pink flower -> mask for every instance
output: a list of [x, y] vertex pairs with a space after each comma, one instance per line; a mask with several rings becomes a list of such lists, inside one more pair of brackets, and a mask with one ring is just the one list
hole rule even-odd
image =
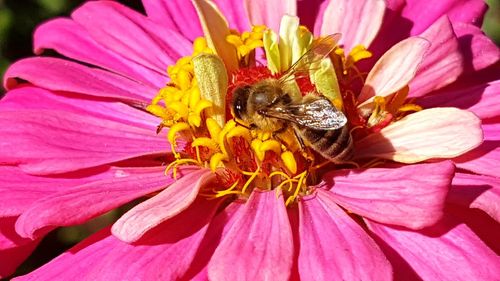
[[[494, 280], [500, 275], [498, 253], [500, 174], [498, 81], [500, 50], [478, 29], [486, 6], [482, 1], [329, 1], [214, 1], [172, 1], [144, 0], [147, 17], [111, 1], [88, 2], [67, 18], [54, 19], [40, 26], [34, 34], [35, 54], [51, 48], [70, 59], [37, 56], [21, 60], [10, 67], [3, 80], [8, 92], [0, 102], [0, 170], [2, 200], [0, 204], [0, 276], [9, 276], [47, 233], [55, 228], [83, 223], [135, 199], [145, 199], [114, 223], [20, 280], [80, 279], [85, 280], [160, 280], [189, 279], [234, 280], [289, 279], [312, 280], [385, 280], [389, 279]], [[229, 73], [229, 89], [247, 81], [257, 82], [276, 66], [278, 73], [285, 71], [260, 49], [272, 50], [272, 31], [289, 28], [297, 33], [281, 32], [282, 42], [290, 42], [279, 50], [279, 63], [291, 63], [295, 36], [308, 34], [305, 29], [293, 28], [294, 18], [284, 14], [295, 15], [317, 36], [341, 33], [340, 46], [332, 53], [326, 86], [337, 86], [331, 103], [340, 102], [353, 130], [354, 161], [365, 168], [329, 164], [326, 169], [311, 170], [294, 142], [251, 133], [234, 123], [224, 107], [218, 109], [225, 72], [197, 74], [200, 68], [216, 69], [217, 61], [192, 62], [204, 56], [191, 57], [194, 42], [195, 54], [216, 53]], [[253, 65], [254, 53], [271, 70]], [[311, 78], [320, 93], [323, 80]], [[170, 128], [155, 134], [159, 122]], [[237, 32], [230, 33], [222, 14]], [[246, 35], [239, 33], [251, 29], [251, 24], [260, 25]], [[205, 87], [210, 87], [212, 96], [206, 96]], [[318, 175], [317, 186], [309, 176]], [[208, 46], [197, 37], [205, 35]], [[279, 178], [278, 184], [268, 178]]]

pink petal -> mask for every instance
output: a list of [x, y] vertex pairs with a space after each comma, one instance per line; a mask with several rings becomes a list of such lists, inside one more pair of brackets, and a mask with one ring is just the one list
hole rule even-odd
[[84, 240], [72, 248], [43, 266], [28, 274], [14, 279], [15, 280], [50, 280], [63, 279], [65, 274], [68, 274], [68, 278], [72, 280], [84, 280], [87, 275], [93, 270], [97, 262], [104, 262], [103, 258], [108, 254], [111, 249], [115, 249], [119, 246], [123, 246], [123, 244], [117, 244], [115, 241], [121, 242], [109, 234], [108, 228], [106, 228]]
[[455, 81], [463, 70], [463, 60], [462, 55], [459, 49], [458, 41], [453, 31], [452, 25], [447, 16], [443, 16], [425, 31], [420, 36], [431, 42], [431, 46], [414, 78], [409, 85], [410, 89], [409, 97], [419, 97], [439, 88], [441, 88]]
[[318, 188], [316, 198], [305, 199], [299, 203], [300, 215], [299, 229], [300, 233], [300, 251], [298, 264], [301, 280], [331, 280], [334, 275], [337, 280], [392, 280], [392, 267], [377, 245], [364, 230], [341, 209], [335, 203], [333, 196], [327, 191]]
[[399, 42], [409, 37], [409, 33], [413, 24], [411, 21], [401, 16], [401, 12], [406, 3], [405, 0], [385, 0], [386, 5], [386, 9], [381, 27], [380, 28], [370, 47], [370, 51], [373, 55], [372, 59], [371, 59], [365, 63], [369, 66], [373, 66], [375, 60], [379, 58], [388, 50]]
[[26, 210], [36, 201], [40, 199], [75, 186], [77, 186], [104, 178], [113, 176], [116, 170], [103, 167], [82, 173], [69, 174], [64, 177], [42, 177], [29, 175], [23, 172], [18, 167], [12, 166], [0, 166], [0, 181], [3, 185], [0, 185], [0, 194], [2, 194], [2, 200], [0, 200], [0, 217], [17, 216]]
[[248, 14], [248, 16], [252, 25], [256, 25], [263, 24], [269, 28], [275, 31], [279, 31], [280, 23], [282, 18], [285, 14], [292, 15], [296, 15], [297, 11], [297, 4], [295, 0], [277, 0], [273, 1], [263, 0], [243, 0]]
[[188, 209], [157, 227], [152, 234], [146, 236], [135, 244], [128, 244], [111, 235], [108, 229], [92, 236], [60, 256], [35, 271], [15, 280], [163, 280], [180, 280], [189, 268], [192, 261], [206, 232], [210, 220], [219, 205], [216, 201], [198, 200]]
[[429, 96], [419, 100], [417, 103], [425, 108], [436, 107], [455, 107], [468, 110], [474, 113], [482, 119], [485, 119], [500, 116], [500, 101], [498, 97], [500, 94], [500, 80], [489, 83], [466, 87], [458, 89], [443, 91], [438, 94]]
[[95, 99], [82, 95], [77, 95], [73, 93], [53, 92], [33, 86], [22, 86], [8, 92], [3, 98], [0, 103], [0, 111], [14, 111], [14, 112], [26, 110], [47, 110], [64, 111], [113, 121], [146, 129], [152, 132], [156, 131], [158, 122], [158, 118], [148, 113], [120, 102]]
[[290, 225], [292, 230], [294, 251], [293, 256], [293, 263], [291, 271], [289, 280], [297, 281], [301, 280], [299, 270], [299, 262], [300, 248], [301, 250], [300, 243], [300, 234], [299, 236], [300, 219], [299, 208], [294, 207], [292, 208], [287, 208], [288, 217]]
[[454, 159], [454, 161], [458, 167], [464, 169], [477, 173], [497, 177], [500, 173], [500, 140], [491, 141], [486, 139], [483, 144], [474, 150], [468, 153]]
[[234, 201], [221, 211], [221, 212], [217, 214], [211, 222], [208, 230], [191, 265], [189, 270], [185, 276], [186, 280], [208, 280], [208, 263], [219, 244], [226, 236], [228, 232], [233, 226], [236, 220], [235, 213], [244, 207], [245, 202], [239, 201]]
[[[396, 280], [409, 280], [409, 276], [405, 276], [404, 269], [409, 266], [422, 280], [496, 280], [500, 274], [500, 260], [465, 224], [459, 224], [451, 218], [447, 218], [438, 225], [424, 231], [414, 231], [403, 229], [397, 229], [370, 221], [366, 221], [370, 229], [385, 242], [380, 244], [389, 259], [394, 266]], [[404, 259], [405, 264], [401, 264], [400, 259]]]
[[384, 0], [359, 0], [351, 1], [347, 0], [339, 1], [329, 0], [326, 7], [321, 15], [322, 21], [317, 23], [315, 30], [315, 34], [322, 35], [327, 35], [337, 33], [341, 33], [342, 37], [340, 41], [347, 53], [354, 47], [360, 44], [368, 48], [378, 32], [382, 23], [386, 6]]
[[498, 124], [486, 124], [482, 126], [484, 133], [484, 138], [485, 140], [481, 146], [461, 156], [454, 159], [454, 161], [458, 167], [481, 174], [497, 177], [500, 175], [500, 125]]
[[138, 82], [146, 83], [150, 86], [159, 88], [166, 84], [166, 73], [161, 74], [118, 54], [100, 45], [94, 40], [83, 27], [68, 19], [59, 18], [45, 23], [38, 27], [34, 34], [34, 48], [36, 54], [41, 54], [46, 49], [53, 49], [63, 55], [76, 60], [99, 66], [117, 73], [121, 74]]
[[483, 210], [498, 222], [500, 222], [500, 179], [493, 177], [469, 174], [461, 173], [457, 173], [453, 179], [453, 185], [448, 198], [448, 202], [458, 205], [473, 208], [477, 208]]
[[428, 164], [409, 165], [396, 168], [372, 168], [364, 170], [341, 170], [329, 173], [323, 177], [327, 179], [335, 179], [335, 185], [331, 188], [332, 196], [336, 202], [351, 212], [378, 222], [403, 226], [414, 229], [420, 229], [434, 224], [442, 217], [446, 198], [454, 172], [454, 166], [450, 160], [438, 163]]
[[130, 243], [138, 240], [149, 231], [163, 222], [175, 216], [190, 206], [196, 198], [201, 187], [209, 183], [214, 179], [215, 175], [206, 169], [201, 169], [203, 170], [187, 172], [185, 176], [175, 182], [166, 189], [162, 191], [158, 194], [133, 208], [126, 213], [113, 225], [112, 230], [113, 235], [125, 242]]
[[179, 32], [192, 41], [203, 34], [200, 23], [197, 17], [197, 14], [191, 1], [173, 0], [168, 1], [162, 0], [142, 0], [143, 4], [147, 13], [148, 17], [163, 25], [169, 29]]
[[404, 87], [413, 79], [426, 54], [430, 47], [430, 43], [426, 39], [418, 37], [411, 37], [396, 44], [379, 59], [368, 75], [364, 86], [357, 100], [361, 102], [360, 107], [371, 102], [375, 95], [384, 97], [392, 94]]
[[17, 86], [16, 78], [24, 80], [41, 87], [52, 90], [74, 92], [94, 96], [116, 98], [121, 100], [130, 101], [149, 102], [156, 93], [158, 89], [141, 84], [116, 74], [96, 68], [92, 68], [66, 60], [46, 57], [34, 57], [21, 60], [11, 65], [7, 70], [4, 77], [4, 85], [6, 89], [11, 89]]
[[371, 157], [375, 157], [392, 160], [403, 163], [414, 163], [434, 158], [452, 158], [463, 154], [479, 146], [483, 140], [483, 135], [480, 124], [481, 120], [471, 112], [454, 108], [431, 108], [411, 114], [395, 122], [384, 128], [378, 133], [374, 133], [368, 136], [356, 143], [356, 157], [360, 158]]
[[215, 3], [227, 20], [230, 28], [235, 29], [241, 32], [246, 31], [251, 29], [250, 20], [247, 13], [244, 1], [222, 0], [214, 0]]
[[[203, 36], [203, 32], [195, 9], [191, 2], [187, 2], [176, 0], [172, 1], [156, 0], [144, 0], [142, 1], [149, 18], [164, 26], [168, 29], [179, 32], [192, 41], [198, 37]], [[230, 28], [235, 29], [241, 32], [246, 31], [250, 29], [250, 24], [244, 1], [218, 0], [213, 1], [225, 16], [229, 24]]]
[[498, 255], [500, 255], [500, 243], [498, 243], [498, 235], [500, 232], [500, 224], [490, 216], [482, 210], [473, 208], [473, 209], [466, 207], [452, 204], [448, 204], [447, 207], [446, 212], [459, 220], [464, 223], [491, 249]]
[[[2, 163], [17, 164], [26, 172], [33, 174], [39, 174], [62, 173], [92, 167], [149, 154], [162, 153], [168, 151], [167, 145], [162, 138], [154, 136], [154, 132], [110, 121], [59, 111], [26, 110], [22, 114], [11, 112], [0, 112], [0, 135], [5, 136], [0, 139], [0, 145], [5, 154], [0, 157]], [[42, 121], [39, 116], [44, 116]]]
[[12, 274], [15, 270], [31, 253], [36, 247], [40, 241], [39, 239], [34, 241], [20, 237], [15, 233], [14, 224], [17, 217], [10, 217], [8, 218], [0, 218], [0, 278], [5, 278]]
[[[297, 15], [300, 19], [300, 24], [306, 26], [309, 30], [313, 31], [315, 26], [316, 22], [321, 23], [324, 12], [325, 8], [326, 10], [327, 1], [323, 0], [310, 0], [306, 1], [297, 1]], [[313, 32], [317, 35], [319, 33]]]
[[19, 165], [26, 172], [36, 174], [62, 173], [80, 169], [92, 167], [149, 154], [162, 153], [168, 151], [168, 146], [162, 136], [157, 136], [152, 131], [114, 121], [107, 120], [63, 111], [43, 110], [24, 110], [21, 115], [17, 112], [0, 112], [0, 146], [2, 150], [0, 162]]
[[[114, 177], [107, 178], [82, 185], [71, 187], [44, 197], [37, 201], [27, 210], [20, 216], [16, 224], [16, 231], [23, 237], [33, 238], [37, 236], [39, 231], [45, 232], [59, 226], [69, 226], [83, 223], [106, 212], [122, 205], [135, 199], [169, 186], [173, 182], [172, 178], [165, 176], [163, 167], [156, 167], [154, 168], [131, 168], [115, 169]], [[193, 170], [187, 170], [186, 173], [190, 173]]]
[[208, 266], [208, 275], [211, 280], [287, 280], [290, 274], [293, 255], [293, 247], [292, 234], [282, 196], [277, 199], [274, 191], [268, 192], [253, 191], [246, 205], [237, 212], [234, 224], [216, 250]]
[[414, 0], [407, 0], [406, 3], [407, 3], [402, 12], [403, 17], [413, 21], [413, 26], [411, 31], [411, 35], [419, 34], [430, 26], [442, 16], [446, 14], [449, 16], [452, 22], [473, 23], [471, 24], [481, 25], [483, 16], [487, 8], [486, 4], [481, 0], [445, 0], [433, 2]]
[[72, 17], [76, 22], [84, 27], [89, 33], [91, 37], [103, 46], [125, 57], [154, 70], [160, 73], [164, 73], [168, 65], [175, 64], [176, 60], [182, 56], [191, 54], [192, 48], [190, 42], [180, 35], [170, 30], [164, 28], [132, 10], [122, 5], [112, 1], [92, 1], [86, 3], [72, 13]]
[[455, 32], [459, 38], [461, 50], [465, 56], [466, 60], [470, 64], [468, 67], [470, 72], [483, 69], [499, 61], [500, 59], [500, 49], [491, 39], [486, 36], [480, 28], [472, 24], [454, 23], [453, 26]]

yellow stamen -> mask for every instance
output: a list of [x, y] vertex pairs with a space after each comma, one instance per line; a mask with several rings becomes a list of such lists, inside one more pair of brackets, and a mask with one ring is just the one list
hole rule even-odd
[[179, 122], [181, 123], [177, 123], [172, 126], [171, 127], [168, 133], [167, 138], [171, 144], [171, 148], [172, 152], [176, 158], [180, 158], [179, 154], [176, 150], [176, 135], [182, 131], [189, 130], [190, 128], [188, 124], [183, 122]]
[[228, 159], [226, 155], [222, 153], [218, 152], [219, 153], [215, 153], [210, 159], [210, 169], [214, 172], [217, 168], [222, 162], [223, 160], [227, 160]]
[[289, 184], [289, 186], [287, 190], [290, 192], [293, 188], [293, 183], [299, 182], [297, 181], [299, 180], [289, 178], [289, 179], [286, 180], [281, 182], [276, 188], [276, 189], [283, 190], [283, 186], [287, 184]]
[[270, 179], [271, 178], [275, 176], [278, 175], [287, 179], [290, 179], [290, 175], [289, 177], [286, 173], [279, 171], [275, 171], [270, 174], [269, 175]]
[[251, 143], [251, 147], [255, 154], [259, 160], [259, 161], [263, 161], [265, 155], [263, 154], [266, 153], [260, 150], [260, 145], [261, 147], [262, 141], [259, 139], [253, 139]]
[[170, 109], [174, 111], [178, 114], [179, 114], [181, 118], [186, 119], [188, 115], [189, 111], [187, 106], [181, 102], [177, 101], [175, 102], [173, 102], [167, 105], [168, 109]]
[[388, 112], [386, 110], [386, 101], [384, 97], [380, 96], [375, 96], [374, 99], [374, 108], [367, 122], [368, 127], [373, 127], [380, 123], [386, 117]]
[[146, 106], [146, 110], [154, 115], [163, 119], [167, 119], [169, 120], [173, 118], [174, 113], [171, 111], [170, 111], [162, 106], [154, 104], [153, 104]]
[[228, 157], [229, 157], [229, 153], [226, 147], [226, 136], [228, 132], [236, 126], [236, 122], [235, 124], [234, 120], [231, 120], [229, 121], [228, 121], [221, 131], [219, 135], [219, 140], [218, 138], [219, 143], [219, 147], [222, 153]]
[[261, 167], [257, 167], [256, 171], [252, 174], [243, 187], [241, 191], [242, 194], [245, 194], [246, 191], [249, 186], [252, 182], [257, 176], [258, 174], [259, 176], [260, 168]]
[[297, 171], [297, 164], [294, 156], [292, 152], [288, 151], [286, 151], [281, 154], [281, 158], [286, 168], [293, 174], [295, 174]]
[[372, 53], [367, 50], [365, 46], [361, 45], [356, 45], [350, 52], [347, 58], [346, 65], [347, 69], [351, 67], [356, 63], [364, 59], [366, 59], [372, 57]]
[[233, 34], [231, 34], [226, 37], [226, 41], [231, 44], [235, 46], [235, 47], [239, 47], [244, 44], [243, 43], [242, 38], [240, 36]]
[[167, 175], [169, 171], [173, 166], [172, 175], [174, 179], [177, 179], [177, 168], [179, 165], [190, 164], [200, 165], [198, 164], [200, 163], [195, 160], [191, 159], [178, 159], [174, 161], [167, 166], [164, 173]]
[[191, 85], [192, 75], [191, 73], [184, 69], [180, 69], [176, 76], [177, 84], [179, 85], [180, 89], [184, 91], [189, 89]]
[[236, 126], [227, 133], [227, 138], [239, 137], [243, 137], [248, 143], [251, 143], [252, 140], [251, 135], [249, 130], [241, 126]]
[[422, 110], [424, 109], [420, 106], [415, 104], [406, 104], [398, 108], [398, 112], [406, 112], [413, 111], [417, 112]]
[[199, 88], [197, 87], [193, 87], [195, 88], [192, 88], [189, 94], [189, 107], [194, 109], [199, 102], [201, 98], [201, 94]]
[[249, 54], [255, 49], [264, 46], [263, 40], [263, 33], [267, 27], [263, 26], [254, 26], [251, 32], [244, 32], [241, 34], [234, 30], [232, 30], [232, 33], [226, 37], [226, 41], [235, 47], [237, 51], [239, 61], [246, 61]]
[[213, 151], [217, 151], [218, 149], [218, 143], [212, 139], [205, 137], [198, 137], [200, 138], [195, 138], [191, 145], [193, 146], [191, 147], [196, 147], [203, 146], [208, 148]]
[[[271, 178], [277, 175], [278, 175], [282, 178], [283, 178], [287, 179], [284, 181], [289, 181], [292, 179], [286, 174], [280, 171], [273, 171], [269, 176], [269, 178]], [[279, 198], [279, 191], [283, 190], [282, 189], [282, 184], [281, 184], [276, 187], [276, 198]], [[290, 186], [292, 184], [290, 181]]]
[[210, 101], [202, 99], [202, 100], [199, 101], [194, 108], [194, 113], [198, 115], [200, 115], [203, 110], [212, 106], [212, 103]]
[[272, 151], [276, 153], [276, 154], [280, 154], [281, 152], [281, 144], [277, 141], [273, 139], [270, 139], [263, 142], [262, 143], [259, 148], [263, 153], [264, 153], [268, 151]]
[[218, 140], [219, 136], [220, 133], [222, 129], [215, 120], [211, 118], [207, 118], [206, 121], [206, 125], [209, 132], [211, 138], [217, 140]]
[[239, 191], [233, 191], [238, 185], [239, 184], [239, 180], [236, 181], [236, 182], [232, 184], [229, 188], [221, 191], [215, 191], [216, 193], [215, 197], [217, 198], [222, 197], [229, 194], [237, 194], [241, 192]]
[[305, 179], [307, 176], [307, 171], [303, 171], [298, 177], [299, 177], [294, 194], [287, 199], [285, 203], [286, 207], [287, 206], [294, 201], [297, 197], [299, 193], [302, 188], [302, 184], [303, 184]]
[[188, 119], [187, 118], [189, 125], [190, 125], [194, 127], [200, 127], [201, 123], [201, 117], [198, 115], [193, 114], [189, 114]]
[[194, 55], [201, 53], [212, 53], [212, 51], [208, 46], [205, 38], [203, 37], [197, 37], [193, 43]]
[[178, 133], [185, 130], [189, 130], [190, 128], [188, 124], [183, 122], [179, 122], [181, 123], [177, 123], [172, 126], [171, 127], [168, 133], [168, 135], [167, 137], [169, 142], [171, 143], [175, 143], [175, 141], [177, 133]]

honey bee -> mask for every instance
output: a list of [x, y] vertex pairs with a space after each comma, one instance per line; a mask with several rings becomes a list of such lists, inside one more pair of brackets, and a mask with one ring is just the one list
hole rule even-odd
[[320, 61], [331, 53], [335, 47], [340, 36], [339, 34], [333, 34], [322, 39], [313, 45], [305, 54], [277, 79], [271, 78], [260, 81], [252, 85], [248, 85], [236, 88], [233, 93], [232, 106], [233, 115], [249, 125], [251, 129], [258, 129], [272, 132], [276, 136], [292, 127], [299, 143], [304, 152], [308, 146], [331, 162], [340, 163], [350, 158], [352, 152], [353, 142], [347, 125], [347, 119], [343, 112], [337, 109], [330, 100], [321, 95], [309, 93], [304, 96], [292, 94], [287, 85], [288, 82], [299, 77], [308, 76], [312, 64]]

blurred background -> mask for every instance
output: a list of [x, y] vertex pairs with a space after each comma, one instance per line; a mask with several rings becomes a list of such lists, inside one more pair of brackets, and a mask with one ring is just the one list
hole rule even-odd
[[[85, 0], [0, 0], [0, 77], [2, 77], [5, 70], [9, 64], [21, 58], [32, 55], [32, 33], [36, 26], [49, 19], [59, 16], [68, 16], [73, 9], [81, 5]], [[142, 5], [140, 0], [122, 0], [118, 1], [136, 10], [143, 11]]]
[[[71, 11], [85, 1], [81, 0], [0, 0], [0, 77], [2, 77], [5, 70], [9, 64], [21, 58], [32, 55], [32, 33], [35, 27], [42, 22], [53, 17], [69, 15]], [[22, 275], [45, 263], [57, 255], [69, 248], [82, 239], [116, 219], [117, 214], [112, 212], [102, 216], [83, 226], [65, 228], [54, 231], [46, 237], [31, 257], [21, 266], [16, 275]], [[500, 46], [500, 0], [486, 0], [490, 7], [484, 21], [483, 30]], [[137, 10], [142, 11], [140, 0], [120, 1], [121, 2]], [[0, 98], [3, 91], [3, 87], [0, 91]]]

